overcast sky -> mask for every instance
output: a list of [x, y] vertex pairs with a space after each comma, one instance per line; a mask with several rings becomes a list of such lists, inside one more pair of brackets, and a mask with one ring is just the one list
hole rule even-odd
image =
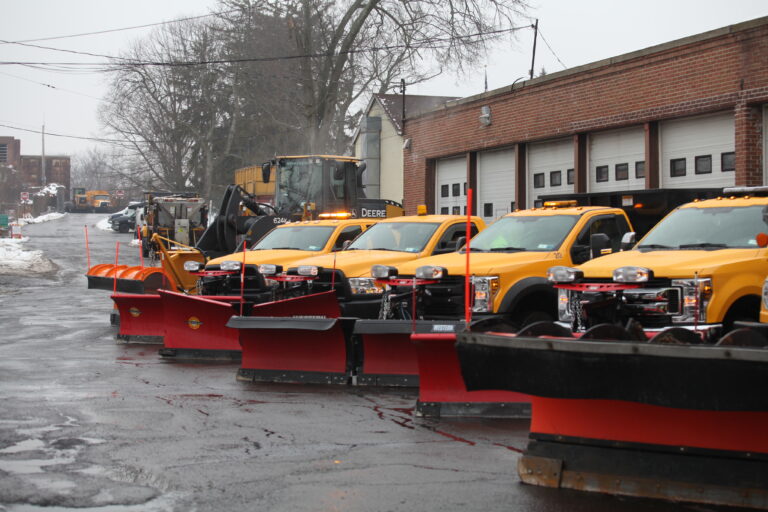
[[[768, 15], [768, 0], [646, 0], [642, 2], [619, 0], [531, 0], [530, 19], [521, 19], [518, 25], [529, 25], [538, 17], [541, 37], [537, 44], [535, 75], [543, 68], [550, 73], [729, 25]], [[96, 111], [109, 77], [102, 72], [42, 70], [20, 65], [0, 65], [0, 135], [20, 138], [22, 154], [40, 154], [42, 136], [38, 132], [45, 123], [46, 154], [73, 155], [84, 152], [96, 142], [56, 136], [52, 134], [99, 138], [105, 136], [98, 123]], [[18, 41], [78, 34], [144, 25], [207, 14], [218, 9], [216, 0], [0, 0], [2, 18], [1, 41]], [[527, 28], [517, 32], [516, 40], [507, 40], [500, 44], [479, 68], [463, 76], [442, 75], [425, 84], [411, 87], [406, 92], [417, 94], [468, 96], [483, 92], [487, 65], [488, 89], [500, 88], [528, 75], [531, 65], [533, 30]], [[93, 35], [27, 43], [75, 51], [115, 55], [154, 28], [149, 27]], [[0, 61], [47, 62], [104, 62], [104, 58], [93, 58], [56, 51], [0, 43]]]

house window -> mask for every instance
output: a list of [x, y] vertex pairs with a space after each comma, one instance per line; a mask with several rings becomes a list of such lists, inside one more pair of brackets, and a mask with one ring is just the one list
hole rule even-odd
[[550, 172], [550, 186], [553, 187], [561, 186], [562, 184], [562, 174], [560, 170], [556, 171], [554, 171]]
[[597, 166], [595, 170], [596, 182], [609, 182], [609, 166]]
[[711, 155], [705, 155], [701, 156], [695, 156], [695, 174], [711, 174], [712, 170], [712, 159]]
[[461, 187], [460, 183], [454, 183], [452, 186], [452, 196], [459, 196], [461, 191]]
[[670, 177], [680, 177], [686, 175], [686, 158], [679, 158], [677, 159], [670, 159]]
[[441, 185], [441, 197], [449, 197], [449, 185], [445, 184], [443, 185]]
[[735, 171], [735, 152], [721, 153], [721, 172], [731, 172]]
[[635, 164], [635, 178], [640, 179], [644, 179], [645, 177], [645, 161], [636, 161]]
[[567, 184], [570, 185], [574, 184], [574, 169], [567, 169]]
[[543, 173], [538, 173], [533, 175], [534, 188], [544, 188], [545, 186], [545, 174]]
[[486, 217], [492, 217], [493, 215], [493, 203], [484, 203], [483, 208], [483, 216]]
[[615, 164], [615, 180], [618, 181], [629, 180], [628, 163]]

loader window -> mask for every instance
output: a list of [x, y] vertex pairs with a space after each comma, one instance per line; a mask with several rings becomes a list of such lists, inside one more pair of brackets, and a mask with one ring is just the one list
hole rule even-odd
[[314, 203], [318, 205], [322, 205], [322, 163], [315, 159], [286, 159], [281, 160], [277, 178], [275, 196], [278, 210], [288, 210], [293, 213], [301, 210], [303, 203]]

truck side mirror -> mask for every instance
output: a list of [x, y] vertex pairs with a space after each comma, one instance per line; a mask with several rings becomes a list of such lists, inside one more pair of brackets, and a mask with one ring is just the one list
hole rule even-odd
[[357, 186], [358, 188], [362, 188], [363, 184], [363, 174], [367, 167], [367, 163], [365, 161], [361, 161], [357, 168], [356, 176]]
[[611, 252], [611, 243], [610, 239], [608, 235], [604, 233], [596, 233], [591, 235], [590, 240], [590, 246], [591, 258], [595, 258]]
[[271, 175], [271, 167], [270, 163], [266, 163], [262, 164], [262, 180], [265, 184], [269, 183]]
[[620, 250], [623, 251], [629, 250], [635, 245], [636, 241], [636, 232], [626, 232], [622, 237], [620, 246]]
[[347, 239], [349, 240], [345, 240], [342, 244], [342, 250], [346, 250], [351, 244], [353, 240], [351, 239]]
[[455, 249], [453, 250], [458, 250], [463, 246], [466, 244], [466, 238], [465, 236], [461, 236], [456, 239], [455, 244]]

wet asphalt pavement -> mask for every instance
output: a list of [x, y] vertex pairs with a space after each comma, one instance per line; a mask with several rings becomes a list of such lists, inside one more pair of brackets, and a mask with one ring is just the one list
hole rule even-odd
[[711, 510], [715, 509], [522, 486], [516, 474], [517, 461], [527, 442], [527, 420], [425, 420], [413, 417], [416, 391], [338, 387], [248, 384], [235, 381], [236, 364], [184, 364], [162, 361], [155, 345], [116, 344], [108, 315], [112, 305], [107, 291], [87, 290], [84, 224], [89, 228], [92, 264], [114, 262], [116, 241], [122, 241], [120, 263], [138, 264], [138, 249], [127, 246], [131, 235], [100, 231], [94, 225], [104, 216], [70, 214], [58, 220], [23, 227], [26, 250], [41, 249], [59, 268], [49, 275], [0, 276], [0, 511], [284, 511], [591, 511], [634, 511]]

